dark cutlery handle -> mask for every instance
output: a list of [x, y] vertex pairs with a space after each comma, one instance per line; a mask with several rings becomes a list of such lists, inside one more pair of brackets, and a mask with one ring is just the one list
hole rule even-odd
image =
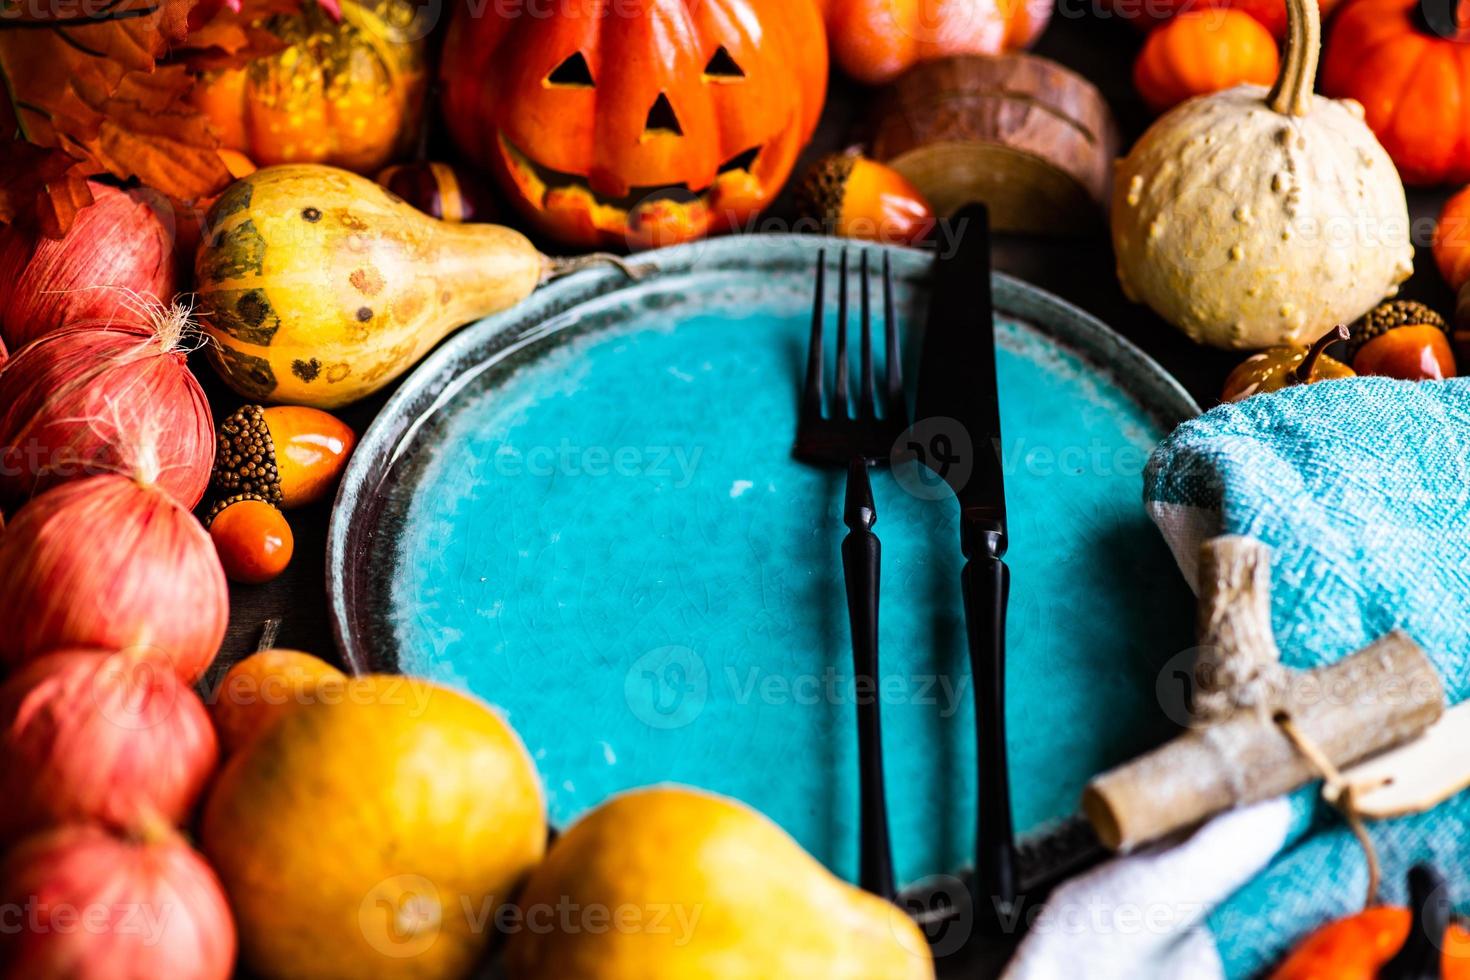
[[881, 723], [877, 681], [878, 661], [878, 628], [881, 543], [871, 529], [877, 519], [865, 460], [854, 459], [849, 468], [844, 520], [849, 532], [841, 546], [853, 649], [859, 747], [860, 787], [860, 886], [869, 892], [891, 900], [895, 894], [882, 759]]
[[983, 550], [966, 563], [961, 577], [975, 694], [977, 737], [977, 819], [975, 889], [977, 922], [994, 922], [997, 913], [1009, 913], [1017, 896], [1017, 861], [1009, 786], [1005, 709], [1005, 634], [1010, 572], [1002, 559]]

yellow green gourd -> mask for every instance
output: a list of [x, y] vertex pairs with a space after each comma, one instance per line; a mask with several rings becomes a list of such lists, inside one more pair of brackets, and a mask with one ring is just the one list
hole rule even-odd
[[264, 168], [230, 186], [207, 217], [207, 234], [196, 259], [197, 287], [211, 362], [230, 386], [250, 399], [330, 408], [358, 400], [393, 381], [459, 325], [508, 308], [528, 296], [542, 280], [585, 263], [545, 258], [519, 231], [491, 224], [449, 224], [422, 214], [375, 182], [335, 167], [303, 164]]
[[1361, 104], [1313, 96], [1321, 32], [1317, 0], [1288, 0], [1289, 35], [1281, 73], [1273, 90], [1248, 84], [1183, 103], [1157, 121], [1116, 168], [1111, 220], [1120, 281], [1129, 298], [1146, 303], [1196, 342], [1243, 350], [1304, 343], [1334, 324], [1353, 321], [1396, 289], [1412, 272], [1413, 255], [1404, 190], [1392, 161], [1364, 121]]

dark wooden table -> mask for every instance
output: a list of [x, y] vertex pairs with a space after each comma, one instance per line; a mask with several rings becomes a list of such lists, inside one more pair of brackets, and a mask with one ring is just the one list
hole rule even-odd
[[[1216, 404], [1220, 383], [1242, 355], [1197, 347], [1143, 306], [1133, 305], [1123, 295], [1116, 280], [1110, 244], [1106, 237], [1034, 236], [1002, 235], [995, 240], [995, 267], [1058, 295], [1097, 316], [1144, 349], [1184, 384], [1204, 408]], [[280, 619], [277, 645], [305, 650], [330, 659], [338, 659], [329, 618], [324, 579], [326, 533], [331, 504], [326, 503], [290, 513], [296, 541], [295, 557], [285, 573], [267, 586], [232, 586], [230, 629], [213, 677], [239, 657], [255, 649], [265, 620]], [[1131, 86], [1131, 67], [1142, 37], [1126, 23], [1077, 12], [1088, 5], [1071, 5], [1071, 17], [1060, 11], [1034, 51], [1082, 74], [1099, 86], [1117, 116], [1127, 147], [1147, 127], [1150, 118]], [[1417, 253], [1416, 272], [1403, 294], [1427, 303], [1447, 316], [1453, 312], [1454, 296], [1437, 275], [1429, 247], [1434, 220], [1449, 190], [1410, 191], [1410, 207]], [[821, 127], [806, 155], [807, 161], [852, 143], [872, 93], [834, 74]], [[360, 433], [368, 426], [391, 393], [392, 387], [339, 413]], [[227, 413], [240, 403], [202, 363], [197, 366], [218, 415]], [[993, 944], [974, 951], [989, 968], [972, 960], [955, 971], [988, 973], [1006, 956], [1006, 944]], [[776, 217], [791, 215], [789, 193], [769, 213]]]

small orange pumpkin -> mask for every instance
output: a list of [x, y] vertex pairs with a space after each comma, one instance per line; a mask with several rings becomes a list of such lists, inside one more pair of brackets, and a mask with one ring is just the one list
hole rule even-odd
[[867, 85], [884, 85], [921, 61], [962, 54], [997, 54], [1029, 47], [1050, 21], [1053, 0], [834, 0], [827, 5], [828, 38], [834, 60], [847, 75]]
[[1451, 288], [1458, 291], [1470, 280], [1470, 187], [1466, 187], [1451, 197], [1442, 209], [1433, 239], [1433, 252], [1442, 277]]
[[325, 163], [364, 173], [374, 172], [409, 148], [419, 129], [426, 86], [425, 43], [415, 23], [416, 5], [410, 0], [341, 0], [342, 19], [336, 22], [314, 2], [304, 3], [298, 13], [273, 15], [256, 26], [276, 36], [286, 48], [237, 68], [210, 71], [201, 76], [193, 94], [194, 103], [209, 119], [226, 147], [243, 153], [260, 166], [300, 162]]
[[647, 0], [612, 14], [604, 0], [563, 0], [547, 4], [517, 4], [496, 16], [476, 16], [473, 5], [459, 6], [446, 34], [441, 69], [444, 120], [464, 155], [494, 174], [506, 195], [541, 230], [565, 244], [578, 247], [664, 245], [739, 226], [774, 200], [815, 128], [827, 91], [827, 50], [819, 8], [810, 0]]
[[1160, 113], [1189, 98], [1249, 83], [1271, 86], [1279, 72], [1279, 56], [1275, 38], [1256, 18], [1235, 9], [1184, 12], [1150, 35], [1133, 67], [1136, 88], [1154, 113]]
[[1470, 933], [1457, 923], [1451, 923], [1444, 880], [1429, 866], [1418, 866], [1409, 873], [1410, 908], [1376, 907], [1327, 925], [1307, 938], [1277, 969], [1271, 980], [1470, 980]]
[[1420, 185], [1470, 182], [1470, 118], [1463, 93], [1470, 89], [1470, 46], [1470, 11], [1464, 3], [1451, 4], [1453, 23], [1431, 27], [1425, 20], [1418, 0], [1349, 0], [1340, 13], [1325, 46], [1322, 80], [1323, 91], [1332, 97], [1357, 99], [1364, 106], [1367, 122], [1394, 161], [1405, 183]]

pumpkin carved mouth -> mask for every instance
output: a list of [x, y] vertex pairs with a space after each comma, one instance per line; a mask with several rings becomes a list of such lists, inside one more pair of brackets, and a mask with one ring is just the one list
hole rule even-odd
[[503, 153], [518, 184], [537, 208], [546, 208], [552, 195], [562, 191], [582, 192], [599, 208], [605, 208], [630, 215], [665, 202], [686, 206], [697, 204], [709, 205], [712, 197], [724, 181], [740, 181], [752, 177], [764, 146], [751, 147], [730, 158], [719, 166], [715, 182], [697, 191], [684, 182], [660, 185], [630, 187], [626, 194], [614, 197], [598, 194], [585, 176], [556, 170], [539, 163], [501, 134], [499, 139]]

